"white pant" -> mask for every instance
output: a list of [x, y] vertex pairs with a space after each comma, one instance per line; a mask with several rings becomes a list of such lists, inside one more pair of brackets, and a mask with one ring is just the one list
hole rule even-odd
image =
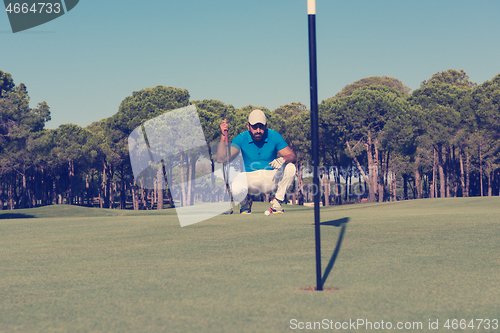
[[232, 194], [235, 201], [240, 202], [245, 198], [247, 194], [258, 196], [258, 195], [271, 193], [276, 190], [275, 198], [283, 202], [286, 191], [293, 181], [296, 173], [296, 168], [294, 164], [289, 163], [284, 165], [280, 169], [266, 170], [258, 170], [250, 172], [244, 172], [237, 175], [233, 180], [231, 186]]

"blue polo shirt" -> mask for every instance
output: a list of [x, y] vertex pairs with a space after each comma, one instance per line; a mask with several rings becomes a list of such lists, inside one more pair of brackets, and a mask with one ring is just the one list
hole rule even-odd
[[257, 143], [253, 141], [249, 131], [246, 131], [238, 135], [232, 140], [231, 145], [241, 151], [245, 167], [245, 171], [248, 172], [258, 170], [270, 170], [274, 169], [268, 164], [276, 158], [279, 151], [287, 147], [288, 145], [281, 135], [276, 131], [271, 129], [267, 129], [261, 141]]

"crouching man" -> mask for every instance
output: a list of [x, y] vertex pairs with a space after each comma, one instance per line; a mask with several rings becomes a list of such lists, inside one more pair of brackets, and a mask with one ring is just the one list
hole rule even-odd
[[[237, 135], [230, 144], [230, 153], [231, 157], [241, 152], [244, 164], [245, 172], [241, 173], [234, 178], [231, 187], [233, 198], [241, 203], [240, 214], [251, 214], [252, 197], [275, 192], [275, 196], [270, 205], [270, 213], [283, 213], [282, 203], [284, 202], [286, 191], [293, 181], [296, 173], [296, 168], [294, 164], [296, 160], [295, 154], [278, 132], [267, 128], [267, 122], [265, 114], [260, 110], [253, 110], [249, 116], [247, 126], [248, 130]], [[222, 134], [219, 144], [217, 156], [218, 162], [225, 162], [227, 158], [225, 143], [229, 125], [225, 118], [220, 126]]]

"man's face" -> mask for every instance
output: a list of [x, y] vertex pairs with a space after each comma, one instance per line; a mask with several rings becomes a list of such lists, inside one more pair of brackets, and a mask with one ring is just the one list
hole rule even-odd
[[247, 123], [247, 127], [251, 135], [252, 139], [256, 142], [260, 142], [264, 136], [264, 135], [266, 129], [266, 125], [259, 123], [253, 124], [255, 125], [249, 125], [251, 124]]

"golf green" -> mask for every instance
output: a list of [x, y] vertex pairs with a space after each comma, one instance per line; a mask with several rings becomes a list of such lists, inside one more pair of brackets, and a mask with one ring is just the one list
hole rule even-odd
[[453, 331], [466, 321], [466, 332], [499, 331], [500, 308], [500, 197], [428, 199], [378, 204], [362, 204], [326, 207], [321, 210], [322, 264], [326, 288], [337, 289], [321, 291], [302, 290], [316, 285], [313, 208], [287, 205], [285, 213], [263, 216], [268, 204], [254, 203], [252, 215], [226, 214], [181, 229], [174, 210], [140, 212], [94, 209], [62, 205], [31, 209], [0, 212], [0, 332], [276, 332], [299, 331], [388, 331], [402, 328], [406, 331]]

